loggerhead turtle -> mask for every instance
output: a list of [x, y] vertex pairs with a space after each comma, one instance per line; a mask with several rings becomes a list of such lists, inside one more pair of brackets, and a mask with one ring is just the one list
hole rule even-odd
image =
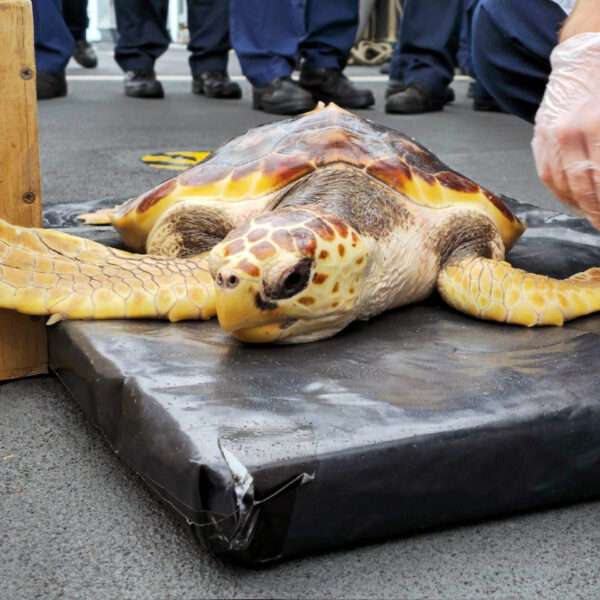
[[217, 315], [223, 328], [240, 339], [253, 342], [307, 342], [332, 336], [355, 319], [366, 319], [393, 307], [422, 300], [437, 288], [447, 304], [476, 317], [524, 325], [556, 324], [600, 309], [600, 269], [592, 269], [561, 281], [515, 269], [502, 259], [525, 228], [498, 197], [445, 166], [438, 158], [412, 139], [330, 104], [298, 117], [258, 127], [225, 143], [206, 161], [113, 210], [108, 216], [135, 255], [51, 230], [18, 228], [0, 221], [0, 306], [31, 314], [52, 315], [49, 324], [63, 318], [79, 319], [132, 318], [205, 319]]

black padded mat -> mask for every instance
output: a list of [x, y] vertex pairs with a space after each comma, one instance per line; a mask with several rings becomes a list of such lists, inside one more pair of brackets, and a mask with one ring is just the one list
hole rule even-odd
[[[330, 340], [298, 346], [247, 346], [222, 333], [216, 321], [172, 324], [151, 321], [63, 322], [50, 329], [51, 364], [93, 423], [99, 426], [114, 449], [173, 508], [187, 519], [199, 540], [209, 548], [240, 561], [255, 563], [389, 537], [421, 529], [592, 497], [600, 493], [600, 415], [598, 361], [600, 354], [600, 316], [585, 317], [558, 328], [531, 329], [481, 322], [451, 310], [436, 295], [423, 304], [390, 311], [366, 323], [356, 323]], [[530, 227], [508, 257], [513, 265], [560, 278], [600, 263], [600, 236], [584, 220], [511, 202]], [[65, 230], [105, 241], [113, 234], [107, 229], [78, 228]]]

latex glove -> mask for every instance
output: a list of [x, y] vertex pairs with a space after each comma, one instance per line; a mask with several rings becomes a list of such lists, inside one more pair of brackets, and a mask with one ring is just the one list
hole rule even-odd
[[587, 216], [594, 226], [600, 230], [600, 33], [582, 33], [569, 38], [555, 47], [550, 57], [552, 69], [542, 102], [536, 115], [532, 147], [539, 176], [549, 189], [559, 198]]

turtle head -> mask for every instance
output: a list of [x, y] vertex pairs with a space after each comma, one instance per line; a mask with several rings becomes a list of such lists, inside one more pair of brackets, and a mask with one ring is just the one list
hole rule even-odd
[[244, 341], [257, 342], [297, 343], [318, 340], [335, 334], [353, 319], [366, 265], [366, 250], [359, 235], [340, 217], [312, 208], [284, 208], [260, 217], [232, 232], [212, 250], [210, 257], [211, 274], [215, 282], [217, 315], [223, 329]]

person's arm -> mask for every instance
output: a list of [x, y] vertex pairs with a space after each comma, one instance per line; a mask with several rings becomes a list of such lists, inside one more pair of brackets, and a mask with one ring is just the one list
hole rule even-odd
[[591, 32], [600, 32], [600, 4], [599, 0], [579, 0], [576, 4], [571, 14], [562, 27], [559, 36], [559, 44], [565, 41], [569, 38], [580, 33]]
[[537, 113], [532, 145], [539, 177], [558, 198], [584, 213], [595, 226], [600, 230], [600, 0], [579, 0], [560, 31], [559, 42], [551, 54], [552, 69], [543, 100]]

